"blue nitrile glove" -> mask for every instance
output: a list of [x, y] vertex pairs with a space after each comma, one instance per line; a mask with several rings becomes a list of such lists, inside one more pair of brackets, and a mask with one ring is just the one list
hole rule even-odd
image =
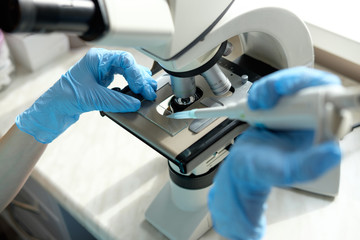
[[[297, 183], [302, 183], [317, 178], [340, 162], [341, 154], [337, 141], [330, 141], [317, 145], [313, 145], [314, 131], [273, 131], [251, 127], [241, 135], [237, 139], [230, 151], [229, 156], [225, 159], [214, 180], [214, 184], [209, 195], [209, 207], [212, 217], [215, 230], [220, 234], [230, 239], [253, 240], [261, 239], [265, 232], [266, 222], [264, 211], [266, 207], [266, 201], [272, 186], [290, 186]], [[254, 109], [268, 109], [275, 105], [281, 96], [291, 94], [303, 88], [311, 86], [330, 84], [339, 84], [340, 80], [336, 76], [316, 70], [299, 67], [280, 71], [263, 78], [254, 84], [249, 95], [249, 106]]]
[[137, 111], [140, 107], [140, 100], [107, 88], [114, 79], [114, 74], [122, 74], [127, 81], [131, 90], [135, 93], [141, 94], [146, 100], [154, 100], [156, 97], [157, 82], [151, 77], [151, 72], [146, 68], [137, 64], [130, 53], [122, 51], [111, 51], [103, 49], [91, 49], [84, 57], [73, 66], [48, 90], [28, 109], [16, 118], [16, 124], [19, 129], [33, 136], [38, 141], [42, 143], [49, 143], [79, 119], [79, 114], [95, 110], [111, 112], [130, 112]]

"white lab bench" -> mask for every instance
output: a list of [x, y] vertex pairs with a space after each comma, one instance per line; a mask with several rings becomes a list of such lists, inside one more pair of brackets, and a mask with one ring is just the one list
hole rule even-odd
[[[144, 212], [163, 186], [169, 179], [166, 159], [122, 128], [107, 118], [102, 118], [97, 111], [81, 115], [80, 120], [50, 144], [33, 171], [32, 177], [98, 239], [167, 239], [144, 219]], [[334, 200], [294, 190], [274, 188], [269, 198], [267, 214], [268, 226], [265, 238], [269, 240], [342, 239], [360, 239], [360, 129], [356, 129], [341, 141], [341, 147], [344, 155], [341, 167], [341, 184], [339, 194]], [[12, 75], [13, 82], [6, 90], [0, 93], [0, 136], [13, 124], [15, 116], [27, 108], [40, 94], [46, 90], [72, 65], [86, 53], [87, 48], [72, 51], [34, 73], [30, 73], [19, 70]], [[134, 54], [139, 63], [150, 67], [152, 61], [139, 54]], [[202, 239], [223, 239], [212, 230], [202, 236]], [[346, 80], [346, 85], [355, 83]]]

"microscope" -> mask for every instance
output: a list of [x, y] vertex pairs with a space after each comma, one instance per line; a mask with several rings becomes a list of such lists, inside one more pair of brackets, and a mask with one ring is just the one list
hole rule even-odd
[[[135, 0], [128, 1], [112, 0], [65, 0], [61, 1], [41, 0], [7, 0], [0, 3], [0, 21], [2, 29], [9, 32], [42, 32], [59, 31], [75, 34], [91, 44], [105, 46], [115, 46], [132, 47], [154, 60], [153, 76], [158, 82], [156, 101], [148, 101], [133, 93], [126, 87], [117, 91], [137, 97], [142, 103], [140, 110], [134, 113], [102, 113], [161, 154], [168, 160], [170, 180], [157, 195], [145, 213], [147, 220], [170, 239], [197, 239], [212, 227], [212, 222], [207, 206], [207, 195], [217, 170], [221, 163], [227, 156], [235, 138], [241, 134], [248, 126], [244, 122], [222, 118], [211, 119], [181, 120], [166, 118], [169, 114], [180, 111], [213, 106], [223, 106], [237, 99], [246, 97], [253, 82], [277, 70], [301, 65], [311, 67], [314, 63], [313, 45], [307, 27], [296, 15], [284, 9], [271, 7], [253, 8], [245, 2], [237, 0]], [[295, 187], [315, 193], [334, 197], [338, 191], [340, 169], [336, 168], [316, 181]]]

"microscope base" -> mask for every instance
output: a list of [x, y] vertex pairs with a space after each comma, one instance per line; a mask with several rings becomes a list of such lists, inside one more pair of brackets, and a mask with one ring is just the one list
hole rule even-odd
[[195, 211], [184, 211], [178, 208], [174, 203], [171, 197], [170, 183], [168, 182], [159, 193], [153, 201], [147, 210], [145, 214], [146, 219], [161, 232], [170, 239], [175, 240], [180, 240], [197, 239], [199, 238], [212, 227], [212, 223], [211, 219], [210, 214], [206, 206], [202, 207]]
[[309, 192], [330, 197], [335, 197], [338, 195], [340, 182], [340, 172], [341, 168], [340, 165], [339, 165], [329, 171], [319, 178], [308, 183], [295, 185], [294, 188], [295, 188]]

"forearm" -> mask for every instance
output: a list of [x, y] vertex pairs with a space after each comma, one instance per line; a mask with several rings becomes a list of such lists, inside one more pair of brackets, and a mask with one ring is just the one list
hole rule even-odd
[[16, 195], [19, 191], [29, 176], [34, 166], [44, 151], [47, 145], [37, 141], [30, 135], [19, 130], [15, 123], [11, 128], [0, 140], [0, 213]]
[[135, 98], [107, 88], [114, 79], [114, 74], [123, 74], [133, 92], [141, 94], [146, 100], [154, 100], [156, 96], [157, 83], [151, 76], [150, 70], [138, 65], [130, 54], [120, 51], [110, 51], [103, 49], [92, 49], [54, 84], [51, 88], [38, 98], [32, 106], [16, 117], [16, 123], [0, 141], [0, 211], [11, 201], [21, 188], [28, 177], [37, 161], [45, 149], [47, 144], [51, 142], [58, 136], [79, 119], [80, 114], [91, 111], [122, 112], [134, 112], [140, 108], [141, 102]]

